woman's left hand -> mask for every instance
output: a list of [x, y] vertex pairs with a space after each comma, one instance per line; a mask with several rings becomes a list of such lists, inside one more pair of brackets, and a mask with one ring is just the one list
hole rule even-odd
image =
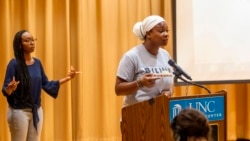
[[67, 75], [70, 79], [74, 78], [76, 73], [76, 72], [73, 66], [71, 66], [70, 70]]
[[172, 94], [170, 90], [165, 90], [167, 91], [162, 91], [161, 94], [163, 94], [169, 97], [173, 96], [172, 95]]

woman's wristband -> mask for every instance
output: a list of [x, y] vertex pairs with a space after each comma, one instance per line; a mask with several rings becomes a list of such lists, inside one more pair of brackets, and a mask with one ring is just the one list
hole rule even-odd
[[137, 86], [139, 89], [143, 87], [143, 85], [140, 78], [139, 77], [136, 81]]

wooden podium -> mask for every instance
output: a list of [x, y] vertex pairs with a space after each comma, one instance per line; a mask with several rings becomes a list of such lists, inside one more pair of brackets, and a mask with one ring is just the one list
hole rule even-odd
[[155, 98], [126, 107], [122, 108], [122, 120], [121, 124], [122, 136], [122, 141], [173, 141], [171, 133], [170, 124], [171, 121], [174, 117], [181, 109], [188, 108], [193, 108], [198, 110], [204, 113], [208, 118], [210, 124], [212, 128], [212, 135], [214, 141], [226, 141], [226, 105], [226, 92], [225, 90], [210, 94], [203, 94], [191, 96], [172, 97], [170, 98], [164, 95], [159, 96]]

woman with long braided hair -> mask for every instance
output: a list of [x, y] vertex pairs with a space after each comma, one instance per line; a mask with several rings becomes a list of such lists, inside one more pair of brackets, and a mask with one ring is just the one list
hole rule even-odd
[[54, 98], [57, 98], [60, 85], [70, 80], [75, 77], [76, 71], [72, 66], [66, 77], [59, 80], [53, 80], [49, 81], [44, 71], [42, 64], [38, 58], [32, 57], [31, 53], [34, 52], [35, 46], [35, 40], [31, 34], [26, 30], [22, 30], [16, 33], [13, 41], [14, 59], [11, 59], [7, 67], [6, 73], [2, 89], [2, 93], [7, 99], [9, 105], [8, 112], [8, 122], [11, 134], [11, 141], [39, 141], [41, 133], [43, 120], [43, 111], [41, 105], [41, 91], [42, 89], [47, 93]]

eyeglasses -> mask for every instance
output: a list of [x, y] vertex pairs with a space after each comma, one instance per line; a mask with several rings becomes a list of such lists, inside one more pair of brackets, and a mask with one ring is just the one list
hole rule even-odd
[[28, 43], [35, 42], [37, 41], [37, 39], [32, 39], [34, 38], [30, 39], [25, 39], [22, 41]]

